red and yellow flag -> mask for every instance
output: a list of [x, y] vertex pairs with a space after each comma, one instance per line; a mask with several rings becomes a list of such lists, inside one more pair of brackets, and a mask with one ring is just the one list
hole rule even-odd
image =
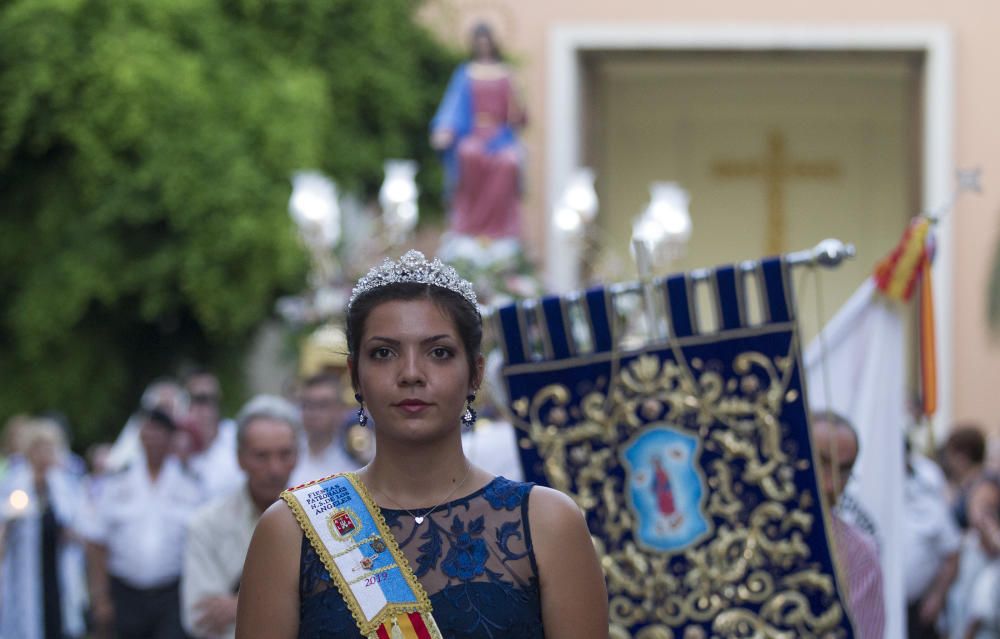
[[932, 282], [930, 267], [933, 255], [931, 247], [931, 221], [925, 217], [918, 217], [910, 224], [899, 243], [891, 253], [876, 265], [874, 277], [877, 288], [889, 299], [901, 302], [908, 302], [919, 285], [919, 314], [920, 390], [923, 415], [930, 416], [935, 412], [937, 404], [936, 385], [936, 352]]

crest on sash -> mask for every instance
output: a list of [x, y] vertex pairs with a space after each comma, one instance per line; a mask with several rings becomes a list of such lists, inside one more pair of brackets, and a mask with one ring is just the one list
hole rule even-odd
[[[787, 265], [777, 258], [758, 263], [753, 271], [726, 265], [699, 276], [697, 285], [709, 287], [710, 308], [698, 308], [694, 277], [684, 273], [653, 283], [653, 296], [663, 308], [664, 336], [631, 349], [621, 346], [622, 318], [608, 289], [597, 288], [580, 295], [548, 298], [501, 307], [492, 317], [506, 357], [503, 372], [526, 479], [556, 488], [572, 496], [583, 511], [601, 557], [610, 595], [611, 639], [664, 639], [687, 637], [854, 637], [845, 609], [815, 475]], [[702, 331], [697, 311], [710, 310], [717, 327]], [[756, 315], [746, 311], [751, 294], [758, 299]]]
[[336, 510], [328, 519], [328, 524], [330, 532], [337, 540], [345, 540], [353, 537], [360, 532], [361, 525], [359, 519], [348, 509]]

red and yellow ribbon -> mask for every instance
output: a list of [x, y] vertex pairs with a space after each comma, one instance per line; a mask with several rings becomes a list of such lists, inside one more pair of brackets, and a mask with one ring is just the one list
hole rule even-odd
[[378, 639], [433, 639], [433, 635], [421, 613], [413, 612], [399, 615], [379, 626], [374, 635]]
[[935, 324], [934, 319], [932, 281], [929, 268], [927, 268], [922, 279], [919, 309], [920, 351], [921, 378], [920, 384], [923, 414], [927, 416], [933, 415], [937, 407], [937, 388]]

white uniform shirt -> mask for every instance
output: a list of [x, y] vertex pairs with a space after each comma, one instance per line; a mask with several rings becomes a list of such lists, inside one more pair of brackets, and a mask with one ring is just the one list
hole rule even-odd
[[197, 604], [209, 596], [229, 596], [235, 594], [242, 572], [245, 558], [253, 532], [260, 515], [244, 483], [242, 488], [205, 506], [197, 511], [190, 523], [184, 558], [184, 568], [181, 585], [181, 603], [182, 621], [186, 631], [193, 636], [232, 639], [235, 634], [235, 624], [220, 635], [206, 635], [194, 626], [199, 615]]
[[303, 439], [300, 449], [298, 462], [289, 479], [290, 486], [296, 486], [314, 480], [323, 478], [335, 473], [353, 471], [361, 467], [346, 451], [340, 438], [335, 438], [329, 445], [318, 454], [314, 455], [310, 453], [307, 441]]
[[91, 541], [105, 546], [108, 551], [108, 573], [139, 589], [155, 588], [169, 584], [180, 576], [187, 525], [194, 512], [204, 501], [202, 489], [196, 477], [182, 467], [176, 458], [170, 457], [165, 462], [155, 482], [151, 480], [145, 462], [135, 463], [125, 470], [108, 477], [102, 492], [96, 503], [92, 520], [82, 532]]
[[947, 500], [945, 479], [939, 468], [931, 461], [918, 455], [912, 455], [910, 461], [914, 472], [906, 477], [904, 489], [905, 497], [904, 520], [902, 546], [904, 554], [904, 573], [907, 601], [911, 603], [917, 601], [931, 585], [945, 558], [960, 549], [962, 536], [950, 512]]
[[237, 426], [234, 421], [227, 419], [219, 422], [217, 435], [210, 446], [190, 459], [189, 466], [199, 477], [205, 490], [206, 498], [210, 500], [231, 494], [242, 486], [245, 481], [245, 475], [238, 463], [236, 435]]
[[984, 566], [975, 579], [970, 593], [969, 608], [969, 622], [978, 621], [980, 625], [974, 639], [995, 639], [1000, 636], [1000, 559], [994, 559]]

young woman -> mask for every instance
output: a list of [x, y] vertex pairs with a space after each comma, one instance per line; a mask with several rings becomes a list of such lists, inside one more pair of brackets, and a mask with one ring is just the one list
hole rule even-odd
[[[549, 639], [607, 637], [607, 597], [603, 576], [582, 515], [572, 500], [558, 491], [493, 476], [468, 462], [461, 447], [461, 426], [475, 417], [470, 405], [483, 378], [483, 359], [480, 353], [482, 326], [471, 285], [438, 261], [429, 262], [413, 250], [396, 263], [387, 260], [357, 283], [348, 307], [348, 343], [352, 380], [360, 402], [359, 416], [362, 423], [371, 417], [376, 439], [376, 458], [355, 475], [369, 498], [377, 504], [394, 539], [431, 603], [433, 620], [445, 639], [545, 637]], [[363, 636], [348, 605], [329, 572], [289, 506], [279, 501], [262, 516], [249, 549], [240, 589], [237, 638], [354, 638]]]

